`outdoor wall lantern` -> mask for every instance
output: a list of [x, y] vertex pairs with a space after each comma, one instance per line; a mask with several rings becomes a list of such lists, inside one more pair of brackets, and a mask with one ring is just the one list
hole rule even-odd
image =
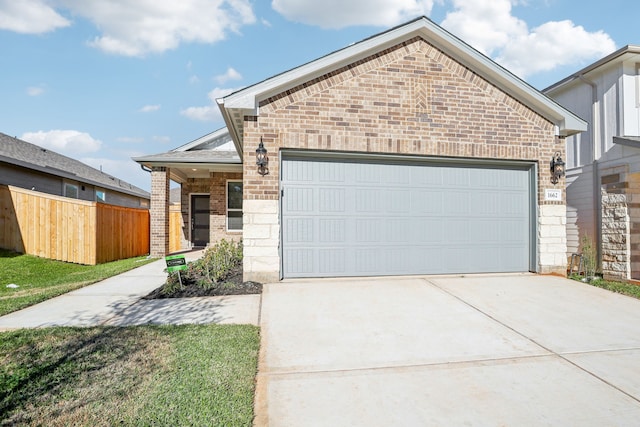
[[256, 151], [256, 158], [257, 170], [260, 175], [265, 175], [269, 173], [268, 164], [268, 160], [267, 151], [263, 144], [262, 137], [261, 137], [259, 145]]
[[552, 176], [551, 181], [553, 184], [557, 184], [561, 178], [565, 175], [565, 164], [560, 155], [560, 152], [556, 152], [552, 157], [550, 164], [550, 169]]

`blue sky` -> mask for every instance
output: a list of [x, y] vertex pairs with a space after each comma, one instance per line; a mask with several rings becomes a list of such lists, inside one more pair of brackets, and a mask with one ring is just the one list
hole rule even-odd
[[151, 180], [130, 157], [168, 151], [224, 126], [214, 99], [310, 61], [424, 14], [540, 90], [627, 44], [640, 44], [636, 21], [640, 13], [640, 3], [616, 0], [606, 2], [553, 0], [209, 0], [154, 1], [125, 0], [0, 0], [0, 131], [80, 160], [147, 190]]

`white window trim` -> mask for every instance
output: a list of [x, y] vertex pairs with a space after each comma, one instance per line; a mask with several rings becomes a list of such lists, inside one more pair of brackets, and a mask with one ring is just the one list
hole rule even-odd
[[[235, 208], [231, 210], [228, 205], [229, 204], [228, 193], [229, 183], [239, 183], [243, 185], [243, 181], [236, 179], [228, 179], [225, 183], [225, 209], [226, 207], [225, 216], [225, 228], [228, 233], [237, 233], [239, 234], [243, 232], [243, 229], [229, 229], [229, 212], [243, 212], [243, 208], [239, 209]], [[244, 187], [243, 190], [244, 193]]]
[[[95, 188], [94, 193], [95, 191], [95, 200], [97, 201], [106, 202], [107, 197], [107, 193], [105, 189], [99, 188]], [[100, 198], [98, 197], [98, 193], [102, 193], [104, 196], [104, 198]]]
[[[80, 198], [80, 186], [78, 183], [64, 180], [66, 181], [63, 181], [63, 196], [71, 198], [78, 199]], [[76, 191], [76, 197], [72, 197], [67, 195], [67, 186], [71, 186], [75, 187]]]

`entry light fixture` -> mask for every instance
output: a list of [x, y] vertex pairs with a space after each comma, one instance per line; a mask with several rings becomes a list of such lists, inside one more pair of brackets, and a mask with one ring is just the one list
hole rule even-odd
[[565, 175], [565, 163], [560, 156], [560, 152], [556, 152], [552, 157], [550, 164], [550, 171], [552, 175], [551, 180], [552, 184], [557, 184], [561, 178]]
[[261, 137], [259, 145], [256, 151], [256, 158], [257, 170], [260, 175], [265, 175], [269, 173], [268, 164], [268, 158], [267, 151], [263, 144], [262, 137]]

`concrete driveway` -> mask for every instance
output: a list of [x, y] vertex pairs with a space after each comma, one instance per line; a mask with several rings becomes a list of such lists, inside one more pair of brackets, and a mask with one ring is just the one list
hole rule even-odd
[[262, 341], [256, 400], [256, 425], [292, 426], [637, 426], [640, 421], [640, 301], [566, 279], [528, 274], [490, 276], [356, 279], [288, 281], [265, 286], [261, 313]]

